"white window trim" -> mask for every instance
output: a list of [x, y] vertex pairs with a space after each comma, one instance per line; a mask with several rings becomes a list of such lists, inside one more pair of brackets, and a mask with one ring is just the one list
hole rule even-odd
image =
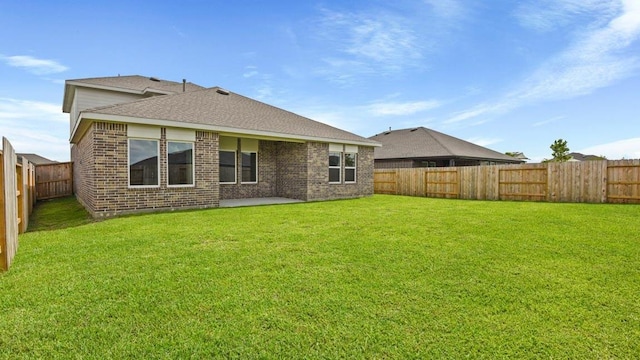
[[234, 170], [235, 168], [234, 175], [234, 181], [232, 182], [224, 182], [220, 181], [220, 175], [219, 178], [219, 184], [224, 185], [228, 185], [237, 184], [238, 180], [238, 167], [237, 150], [226, 150], [222, 149], [218, 151], [220, 152], [233, 152], [234, 154]]
[[[160, 166], [160, 139], [153, 138], [149, 138], [129, 137], [127, 143], [127, 170], [128, 184], [128, 188], [132, 189], [155, 188], [159, 188], [160, 186], [161, 171]], [[131, 185], [131, 172], [130, 155], [130, 151], [131, 147], [130, 141], [133, 140], [156, 141], [157, 163], [157, 168], [158, 174], [157, 185]]]
[[[166, 170], [167, 174], [166, 179], [167, 183], [167, 187], [175, 188], [184, 187], [195, 187], [195, 147], [195, 143], [190, 141], [186, 141], [166, 140], [166, 156], [167, 166]], [[192, 145], [192, 183], [190, 184], [179, 184], [173, 185], [169, 184], [169, 143], [186, 143]]]
[[340, 152], [336, 151], [329, 151], [329, 160], [331, 156], [331, 153], [338, 153], [340, 158], [340, 164], [337, 166], [333, 166], [329, 165], [329, 170], [332, 169], [336, 169], [336, 167], [339, 171], [339, 180], [337, 181], [330, 181], [329, 179], [329, 184], [342, 184], [343, 177], [342, 175], [344, 159], [343, 158], [343, 153], [341, 150]]
[[[258, 151], [241, 151], [240, 162], [241, 162], [240, 167], [240, 172], [241, 176], [240, 181], [241, 184], [257, 184], [259, 181], [259, 164]], [[242, 181], [242, 154], [246, 154], [256, 153], [256, 181]]]
[[[355, 166], [346, 166], [346, 160], [344, 163], [344, 168], [345, 174], [344, 179], [345, 179], [344, 183], [346, 184], [350, 184], [357, 183], [357, 172], [358, 158], [358, 154], [353, 152], [345, 152], [344, 155], [346, 159], [346, 154], [351, 154], [355, 155]], [[354, 171], [354, 180], [352, 181], [347, 181], [346, 178], [346, 170], [348, 169], [353, 169]]]

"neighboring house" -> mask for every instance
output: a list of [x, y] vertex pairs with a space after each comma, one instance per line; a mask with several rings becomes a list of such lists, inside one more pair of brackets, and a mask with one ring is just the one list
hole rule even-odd
[[387, 131], [368, 138], [382, 143], [382, 147], [376, 148], [374, 154], [375, 168], [404, 168], [427, 167], [467, 166], [497, 164], [520, 164], [524, 161], [454, 137], [423, 127]]
[[40, 165], [53, 164], [57, 163], [57, 161], [54, 161], [33, 153], [17, 153], [16, 155], [20, 158], [25, 158], [30, 162], [36, 165]]
[[506, 152], [505, 154], [507, 155], [523, 161], [530, 160], [528, 157], [521, 152]]
[[603, 157], [602, 157], [594, 155], [587, 155], [580, 153], [576, 152], [572, 152], [567, 155], [571, 157], [568, 161], [581, 161], [602, 160], [607, 160]]
[[218, 207], [220, 200], [248, 198], [282, 197], [307, 201], [358, 197], [373, 195], [373, 155], [376, 142], [217, 87], [205, 88], [184, 81], [180, 83], [139, 76], [112, 77], [66, 80], [63, 110], [71, 117], [71, 159], [74, 165], [74, 191], [79, 201], [96, 217], [152, 210]]

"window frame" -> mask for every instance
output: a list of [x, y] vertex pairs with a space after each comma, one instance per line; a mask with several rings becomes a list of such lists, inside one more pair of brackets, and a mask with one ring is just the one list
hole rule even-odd
[[[167, 177], [167, 187], [173, 187], [171, 188], [180, 187], [195, 187], [195, 143], [191, 141], [168, 140], [166, 141]], [[170, 184], [170, 178], [171, 170], [170, 172], [169, 151], [169, 147], [170, 143], [174, 143], [191, 144], [191, 183], [187, 184]]]
[[[342, 182], [342, 176], [343, 152], [333, 151], [330, 150], [329, 153], [328, 157], [329, 163], [329, 169], [328, 176], [329, 184], [341, 184]], [[338, 169], [338, 174], [339, 178], [338, 181], [331, 181], [331, 170], [334, 169]], [[339, 163], [340, 164], [331, 166], [331, 160], [332, 154], [336, 154], [338, 155]]]
[[[219, 184], [223, 185], [227, 185], [236, 184], [238, 183], [238, 167], [237, 150], [226, 150], [223, 149], [219, 150]], [[221, 154], [224, 152], [229, 153], [233, 153], [234, 163], [234, 172], [233, 170], [234, 177], [234, 181], [232, 182], [223, 182], [220, 175], [221, 175], [220, 166], [221, 168]]]
[[[258, 151], [241, 151], [240, 154], [240, 183], [243, 184], [257, 184], [259, 180], [259, 164]], [[252, 155], [250, 154], [255, 154], [255, 170], [254, 168], [255, 174], [255, 180], [253, 181], [245, 181], [244, 178], [244, 156], [245, 154]]]
[[[159, 188], [161, 181], [160, 154], [160, 139], [145, 138], [137, 137], [128, 137], [127, 142], [127, 153], [128, 169], [127, 173], [128, 179], [128, 188], [134, 189], [151, 188]], [[134, 141], [147, 141], [156, 143], [156, 184], [152, 184], [132, 185], [131, 182], [131, 143], [132, 139]]]
[[[358, 154], [354, 152], [346, 152], [343, 154], [344, 158], [344, 183], [347, 184], [352, 184], [357, 182], [357, 172]], [[347, 155], [353, 155], [354, 157], [354, 165], [352, 166], [347, 166], [347, 160], [346, 162]], [[347, 178], [347, 170], [353, 170], [353, 180], [348, 181]]]

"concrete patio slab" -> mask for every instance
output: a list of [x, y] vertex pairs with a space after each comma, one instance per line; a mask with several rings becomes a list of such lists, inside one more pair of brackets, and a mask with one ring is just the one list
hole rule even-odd
[[254, 198], [238, 199], [234, 199], [220, 200], [219, 205], [220, 208], [235, 207], [250, 206], [267, 205], [280, 204], [299, 203], [305, 201], [294, 199], [285, 198], [279, 197], [269, 197], [265, 198]]

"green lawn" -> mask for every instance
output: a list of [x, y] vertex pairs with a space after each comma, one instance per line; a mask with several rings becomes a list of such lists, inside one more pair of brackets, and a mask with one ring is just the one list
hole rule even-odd
[[33, 216], [38, 225], [46, 222], [39, 216], [57, 216], [57, 225], [32, 226], [33, 231], [21, 235], [18, 254], [10, 271], [0, 275], [0, 357], [5, 358], [331, 358], [640, 358], [640, 206], [467, 201], [385, 196], [362, 199], [246, 208], [232, 208], [132, 216], [88, 223], [82, 212], [63, 218], [74, 211], [73, 202], [51, 201], [38, 206]]

